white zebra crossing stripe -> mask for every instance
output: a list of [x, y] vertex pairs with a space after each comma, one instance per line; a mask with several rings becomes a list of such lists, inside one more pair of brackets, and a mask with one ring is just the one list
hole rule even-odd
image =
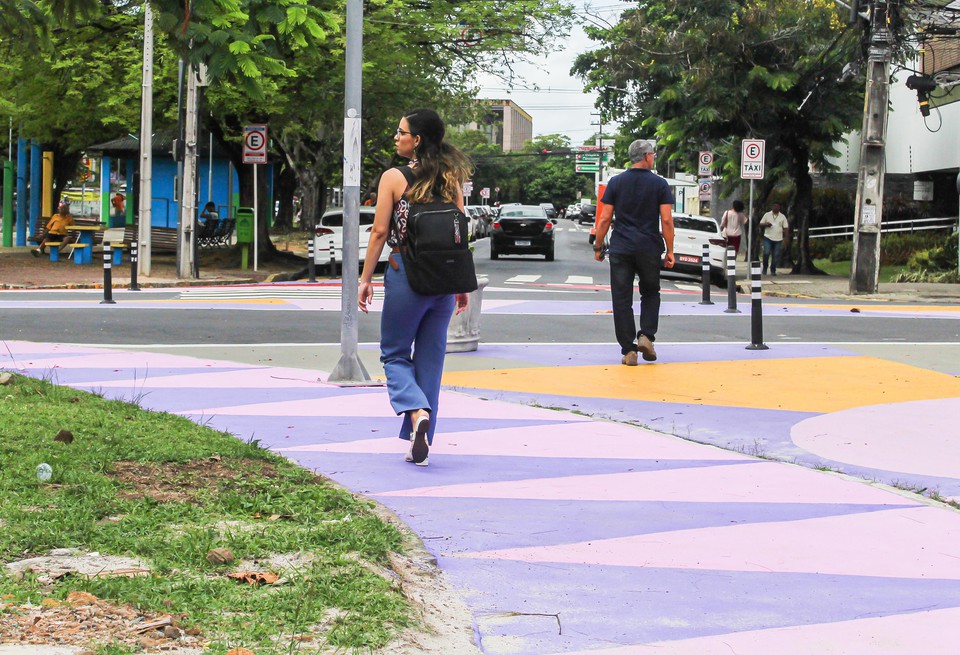
[[580, 276], [572, 275], [568, 276], [565, 282], [567, 284], [593, 284], [593, 276]]
[[702, 285], [696, 285], [680, 283], [674, 283], [674, 286], [678, 289], [688, 291], [702, 291]]
[[506, 280], [506, 283], [514, 283], [519, 284], [536, 282], [543, 276], [539, 275], [517, 275]]

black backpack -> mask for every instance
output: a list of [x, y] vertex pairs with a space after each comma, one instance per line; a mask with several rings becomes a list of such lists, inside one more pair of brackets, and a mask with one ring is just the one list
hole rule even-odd
[[[412, 290], [420, 295], [430, 295], [468, 293], [478, 288], [472, 253], [469, 246], [469, 220], [457, 206], [448, 202], [436, 200], [426, 203], [409, 203], [406, 230], [406, 238], [400, 249], [407, 278]], [[407, 166], [399, 168], [410, 185], [414, 181], [413, 171]]]

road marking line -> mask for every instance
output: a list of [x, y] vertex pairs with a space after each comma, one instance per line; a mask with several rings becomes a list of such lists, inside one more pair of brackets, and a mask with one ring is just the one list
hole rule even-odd
[[535, 282], [541, 278], [541, 275], [517, 275], [506, 280], [506, 283], [526, 283]]

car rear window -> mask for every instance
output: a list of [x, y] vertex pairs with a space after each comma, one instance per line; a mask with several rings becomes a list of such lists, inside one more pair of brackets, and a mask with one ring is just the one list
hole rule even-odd
[[546, 215], [543, 209], [539, 208], [523, 209], [512, 209], [506, 208], [501, 210], [500, 217], [505, 218], [513, 217], [520, 218], [526, 217], [527, 218], [546, 218]]
[[708, 219], [701, 219], [679, 216], [673, 216], [674, 227], [677, 228], [703, 232], [712, 234], [716, 234], [718, 230], [717, 224], [713, 221]]
[[[336, 213], [321, 217], [320, 224], [326, 227], [343, 227], [343, 213]], [[373, 224], [375, 216], [373, 213], [361, 212], [359, 218], [359, 223], [361, 226]]]

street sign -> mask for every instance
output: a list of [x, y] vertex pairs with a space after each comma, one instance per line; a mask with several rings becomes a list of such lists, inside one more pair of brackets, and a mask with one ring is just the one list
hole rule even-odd
[[464, 196], [471, 196], [473, 189], [473, 181], [467, 181], [463, 183], [463, 192]]
[[714, 161], [714, 156], [712, 152], [706, 151], [702, 151], [699, 153], [698, 166], [698, 176], [708, 176], [712, 175], [712, 165]]
[[594, 162], [592, 163], [575, 163], [575, 172], [580, 173], [595, 173], [599, 172], [599, 162]]
[[244, 127], [244, 132], [242, 156], [242, 163], [247, 164], [267, 164], [267, 125], [258, 124]]
[[701, 179], [698, 184], [699, 188], [699, 200], [711, 200], [712, 194], [712, 181], [709, 179]]
[[764, 179], [765, 140], [761, 139], [746, 139], [742, 141], [741, 166], [741, 179]]
[[489, 187], [485, 187], [480, 190], [480, 197], [483, 198], [489, 199], [490, 197], [490, 189]]

